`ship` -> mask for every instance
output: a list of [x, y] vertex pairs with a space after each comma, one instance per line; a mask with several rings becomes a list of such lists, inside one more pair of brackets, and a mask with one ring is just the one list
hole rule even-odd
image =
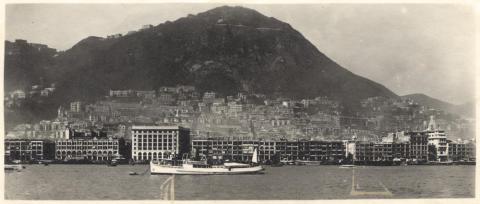
[[179, 160], [170, 159], [168, 160], [162, 160], [156, 163], [150, 160], [150, 174], [172, 174], [195, 175], [223, 175], [246, 174], [256, 174], [261, 173], [265, 170], [262, 166], [258, 164], [258, 157], [257, 152], [255, 149], [252, 158], [251, 164], [238, 163], [234, 162], [227, 162], [220, 164], [215, 165], [209, 164], [204, 161], [192, 161], [186, 158]]
[[12, 164], [14, 165], [5, 164], [4, 166], [4, 170], [15, 171], [22, 171], [20, 170], [25, 169], [25, 166], [24, 166], [20, 164]]

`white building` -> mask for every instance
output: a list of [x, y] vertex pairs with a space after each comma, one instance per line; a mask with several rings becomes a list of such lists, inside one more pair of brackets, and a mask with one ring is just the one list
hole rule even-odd
[[431, 116], [430, 119], [427, 130], [426, 131], [428, 135], [428, 144], [430, 145], [434, 145], [436, 150], [436, 157], [437, 161], [447, 161], [448, 159], [448, 153], [447, 146], [448, 148], [447, 141], [447, 136], [444, 130], [440, 130], [438, 126], [436, 125], [435, 121], [434, 116]]
[[182, 154], [190, 152], [190, 130], [179, 126], [132, 126], [131, 130], [132, 136], [132, 158], [137, 161], [140, 160], [144, 161], [147, 160], [158, 160], [173, 157], [182, 157]]
[[351, 140], [345, 140], [343, 141], [345, 148], [345, 157], [348, 157], [350, 153], [352, 155], [352, 159], [355, 160], [356, 158], [356, 144], [357, 136], [358, 135], [354, 134]]

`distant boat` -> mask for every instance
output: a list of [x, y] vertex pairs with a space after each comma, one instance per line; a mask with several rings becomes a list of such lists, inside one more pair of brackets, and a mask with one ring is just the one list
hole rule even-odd
[[136, 172], [129, 172], [129, 175], [140, 175]]
[[116, 159], [114, 159], [108, 162], [107, 163], [108, 166], [117, 166], [118, 162], [118, 160]]
[[53, 162], [52, 160], [40, 160], [39, 159], [38, 164], [42, 164], [46, 166]]
[[314, 161], [300, 160], [296, 160], [295, 163], [297, 165], [319, 165], [322, 163], [319, 161]]
[[294, 165], [295, 164], [294, 160], [290, 160], [285, 159], [281, 160], [281, 163], [287, 165]]
[[355, 166], [355, 158], [352, 159], [352, 164], [344, 164], [339, 167], [341, 168], [354, 168]]

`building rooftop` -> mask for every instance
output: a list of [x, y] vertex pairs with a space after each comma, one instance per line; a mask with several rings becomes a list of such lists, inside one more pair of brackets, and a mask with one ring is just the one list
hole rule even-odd
[[173, 129], [182, 129], [182, 127], [180, 126], [153, 126], [137, 125], [133, 125], [132, 128], [132, 130], [156, 130]]

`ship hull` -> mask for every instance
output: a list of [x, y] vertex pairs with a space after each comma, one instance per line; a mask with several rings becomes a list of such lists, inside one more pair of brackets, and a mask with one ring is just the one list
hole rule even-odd
[[247, 174], [255, 174], [262, 173], [265, 169], [261, 166], [256, 166], [240, 168], [229, 168], [225, 167], [209, 168], [190, 168], [181, 166], [175, 167], [167, 166], [163, 166], [151, 164], [150, 169], [150, 174], [169, 174], [192, 175], [224, 175]]

